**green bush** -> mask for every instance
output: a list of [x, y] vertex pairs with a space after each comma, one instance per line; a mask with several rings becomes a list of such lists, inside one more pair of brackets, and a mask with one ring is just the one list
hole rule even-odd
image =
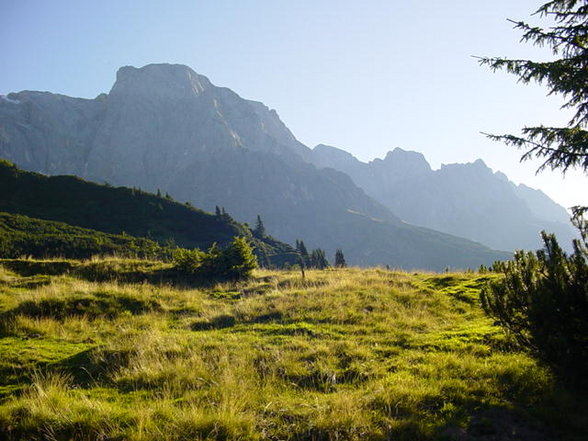
[[201, 281], [225, 281], [229, 280], [234, 281], [243, 280], [249, 278], [253, 270], [258, 266], [257, 261], [252, 248], [244, 237], [235, 237], [231, 243], [226, 249], [222, 250], [215, 244], [210, 247], [206, 253], [198, 249], [190, 250], [178, 249], [174, 257], [174, 266], [179, 273], [190, 276]]
[[174, 267], [179, 271], [185, 273], [193, 273], [200, 265], [202, 260], [205, 253], [198, 249], [191, 250], [179, 248], [174, 254]]
[[235, 237], [230, 245], [221, 253], [222, 265], [222, 272], [221, 276], [225, 279], [232, 280], [237, 280], [246, 279], [250, 277], [254, 269], [257, 268], [257, 260], [252, 248], [244, 237]]
[[504, 273], [504, 278], [492, 283], [482, 291], [481, 300], [483, 309], [501, 325], [518, 343], [522, 347], [530, 350], [541, 359], [551, 366], [560, 377], [586, 386], [588, 382], [584, 377], [588, 369], [588, 254], [585, 242], [575, 241], [573, 254], [569, 256], [561, 249], [554, 235], [541, 233], [546, 247], [534, 253], [518, 251], [512, 261], [494, 263], [495, 271]]

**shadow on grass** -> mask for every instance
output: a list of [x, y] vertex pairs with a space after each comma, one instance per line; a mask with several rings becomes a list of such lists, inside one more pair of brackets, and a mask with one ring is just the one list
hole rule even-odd
[[256, 316], [249, 320], [238, 320], [235, 316], [228, 314], [223, 314], [215, 316], [209, 319], [197, 320], [190, 326], [191, 330], [196, 331], [219, 329], [222, 329], [232, 327], [239, 323], [243, 324], [266, 323], [280, 322], [284, 324], [284, 317], [281, 311], [274, 311], [257, 316]]
[[58, 362], [46, 365], [45, 369], [49, 372], [57, 372], [69, 374], [76, 386], [87, 388], [100, 384], [109, 383], [109, 375], [122, 367], [128, 366], [132, 356], [132, 352], [128, 350], [106, 350], [99, 348], [92, 348], [80, 352]]
[[199, 320], [193, 323], [190, 328], [194, 331], [199, 331], [217, 329], [221, 329], [233, 327], [236, 323], [236, 320], [234, 316], [226, 314], [222, 314], [214, 317], [209, 320]]
[[135, 260], [101, 260], [97, 261], [59, 260], [0, 259], [0, 264], [9, 270], [23, 277], [37, 276], [42, 277], [67, 275], [92, 282], [146, 283], [157, 285], [172, 285], [181, 288], [207, 287], [213, 285], [217, 281], [205, 280], [200, 280], [181, 273], [169, 264], [158, 262]]
[[77, 297], [72, 296], [57, 298], [46, 298], [38, 300], [25, 300], [12, 309], [0, 314], [0, 329], [6, 329], [9, 322], [19, 315], [32, 318], [51, 318], [61, 321], [68, 317], [83, 316], [92, 319], [103, 317], [111, 319], [126, 313], [135, 315], [162, 310], [159, 302], [154, 299], [144, 299], [104, 292], [95, 294], [90, 296], [86, 295]]
[[438, 410], [442, 413], [447, 412], [446, 424], [434, 430], [432, 439], [448, 441], [583, 441], [588, 439], [588, 396], [585, 391], [570, 388], [570, 385], [554, 379], [541, 386], [536, 383], [532, 375], [513, 376], [508, 374], [500, 376], [498, 380], [501, 386], [502, 396], [508, 404], [500, 405], [490, 405], [474, 396], [466, 396], [456, 401], [448, 408], [446, 403]]

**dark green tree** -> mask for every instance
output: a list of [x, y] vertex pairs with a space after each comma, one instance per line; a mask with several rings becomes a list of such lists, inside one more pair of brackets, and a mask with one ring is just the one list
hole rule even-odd
[[[584, 217], [587, 207], [573, 207], [575, 223], [583, 239], [574, 241], [574, 253], [569, 256], [562, 251], [555, 237], [543, 232], [544, 249], [535, 253], [518, 251], [513, 261], [494, 264], [494, 270], [504, 273], [504, 279], [494, 282], [482, 292], [481, 300], [484, 310], [498, 321], [502, 326], [521, 346], [530, 350], [554, 368], [562, 377], [587, 385], [585, 373], [588, 369], [588, 252], [587, 248], [588, 224]], [[498, 58], [482, 58], [480, 62], [494, 70], [503, 69], [517, 76], [522, 83], [536, 82], [547, 86], [550, 95], [561, 95], [564, 99], [563, 108], [573, 110], [574, 114], [565, 127], [536, 126], [523, 128], [521, 135], [488, 135], [491, 139], [503, 141], [525, 151], [521, 159], [540, 158], [543, 162], [538, 171], [548, 168], [565, 172], [574, 167], [588, 172], [588, 134], [586, 127], [588, 120], [588, 2], [584, 0], [552, 0], [540, 7], [536, 14], [552, 21], [553, 25], [547, 28], [532, 26], [523, 21], [513, 22], [523, 33], [522, 41], [549, 48], [554, 58], [549, 61], [540, 61]]]
[[310, 267], [318, 269], [324, 269], [330, 267], [328, 260], [327, 260], [325, 251], [319, 248], [313, 250], [310, 255]]
[[224, 267], [223, 254], [221, 249], [215, 241], [209, 248], [201, 257], [199, 266], [196, 270], [195, 273], [199, 278], [205, 281], [214, 281], [223, 280]]
[[[480, 64], [489, 66], [493, 71], [504, 70], [515, 75], [523, 83], [535, 82], [547, 86], [550, 95], [560, 95], [565, 100], [562, 108], [573, 110], [573, 115], [565, 127], [554, 127], [542, 125], [523, 128], [521, 135], [487, 135], [492, 139], [501, 141], [526, 151], [520, 160], [535, 158], [543, 159], [538, 171], [548, 168], [565, 172], [572, 168], [579, 168], [586, 172], [588, 168], [588, 134], [586, 127], [588, 120], [588, 5], [586, 0], [554, 0], [544, 4], [535, 13], [541, 17], [551, 19], [553, 25], [547, 28], [531, 25], [523, 21], [512, 21], [523, 34], [521, 40], [535, 45], [548, 47], [552, 51], [553, 59], [549, 61], [536, 61], [524, 59], [490, 58], [480, 58]], [[586, 207], [574, 207], [574, 213], [579, 220], [585, 211]]]
[[307, 249], [303, 241], [304, 240], [296, 240], [296, 250], [297, 252], [300, 256], [305, 266], [310, 266], [310, 257]]
[[304, 280], [305, 277], [305, 270], [306, 264], [302, 257], [299, 255], [298, 254], [297, 261], [297, 265], [300, 267], [301, 275]]
[[213, 243], [206, 253], [196, 248], [192, 250], [182, 249], [178, 249], [174, 255], [174, 267], [182, 274], [190, 276], [202, 281], [206, 280], [211, 281], [215, 281], [219, 279], [222, 273], [221, 260], [222, 252], [216, 243]]
[[256, 256], [253, 253], [253, 249], [244, 237], [235, 237], [232, 242], [222, 254], [222, 275], [223, 279], [234, 280], [243, 280], [251, 277], [253, 270], [258, 267]]
[[192, 250], [178, 249], [174, 256], [174, 266], [179, 273], [190, 277], [201, 282], [209, 282], [224, 281], [228, 280], [235, 281], [247, 279], [251, 276], [253, 270], [258, 267], [256, 258], [252, 248], [244, 237], [235, 237], [231, 243], [225, 250], [221, 250], [214, 242], [207, 252], [196, 249]]
[[233, 219], [231, 215], [225, 210], [225, 207], [221, 207], [221, 215], [220, 215], [222, 220], [229, 222], [233, 221]]
[[254, 228], [252, 232], [253, 232], [254, 237], [261, 239], [262, 239], [266, 236], [266, 232], [265, 227], [261, 218], [260, 215], [257, 215], [256, 223]]
[[341, 249], [337, 249], [335, 253], [335, 264], [334, 266], [338, 268], [343, 268], [347, 266], [345, 258], [343, 253]]

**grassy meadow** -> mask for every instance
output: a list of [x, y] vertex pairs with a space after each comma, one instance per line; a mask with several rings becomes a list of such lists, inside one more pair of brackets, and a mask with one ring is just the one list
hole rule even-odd
[[113, 259], [84, 261], [0, 261], [0, 439], [13, 440], [524, 440], [581, 440], [588, 436], [587, 399], [557, 384], [548, 371], [527, 355], [514, 350], [505, 335], [480, 310], [479, 287], [497, 275], [473, 273], [418, 273], [356, 268], [307, 271], [303, 280], [299, 272], [257, 270], [253, 280], [237, 284], [223, 284], [195, 289], [147, 277], [165, 263]]

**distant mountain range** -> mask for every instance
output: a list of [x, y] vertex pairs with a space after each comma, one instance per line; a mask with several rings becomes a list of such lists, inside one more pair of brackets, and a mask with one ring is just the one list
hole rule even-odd
[[361, 162], [344, 150], [324, 145], [317, 145], [313, 150], [311, 160], [319, 168], [331, 168], [346, 173], [370, 196], [387, 207], [406, 222], [465, 237], [498, 249], [508, 250], [521, 249], [535, 249], [541, 247], [539, 232], [543, 230], [557, 234], [563, 244], [570, 244], [575, 235], [566, 210], [557, 204], [542, 192], [523, 185], [516, 186], [501, 172], [493, 172], [479, 159], [473, 163], [444, 165], [438, 170], [432, 170], [422, 154], [397, 148], [387, 154], [384, 159], [376, 159], [368, 163]]
[[25, 169], [48, 174], [72, 174], [94, 181], [169, 193], [174, 198], [211, 211], [219, 204], [239, 220], [251, 222], [260, 214], [269, 232], [290, 243], [303, 238], [309, 247], [323, 247], [331, 256], [336, 248], [342, 248], [349, 263], [362, 265], [387, 264], [393, 267], [434, 269], [476, 267], [511, 255], [490, 248], [510, 250], [539, 243], [538, 232], [543, 228], [550, 230], [565, 224], [565, 211], [537, 191], [514, 186], [502, 175], [494, 174], [482, 164], [448, 166], [434, 172], [419, 154], [395, 150], [385, 159], [363, 164], [341, 150], [322, 146], [311, 149], [296, 140], [275, 112], [261, 103], [243, 99], [229, 89], [214, 86], [209, 80], [185, 66], [161, 64], [140, 68], [122, 67], [112, 90], [93, 99], [82, 99], [42, 92], [22, 91], [0, 99], [0, 155]]

